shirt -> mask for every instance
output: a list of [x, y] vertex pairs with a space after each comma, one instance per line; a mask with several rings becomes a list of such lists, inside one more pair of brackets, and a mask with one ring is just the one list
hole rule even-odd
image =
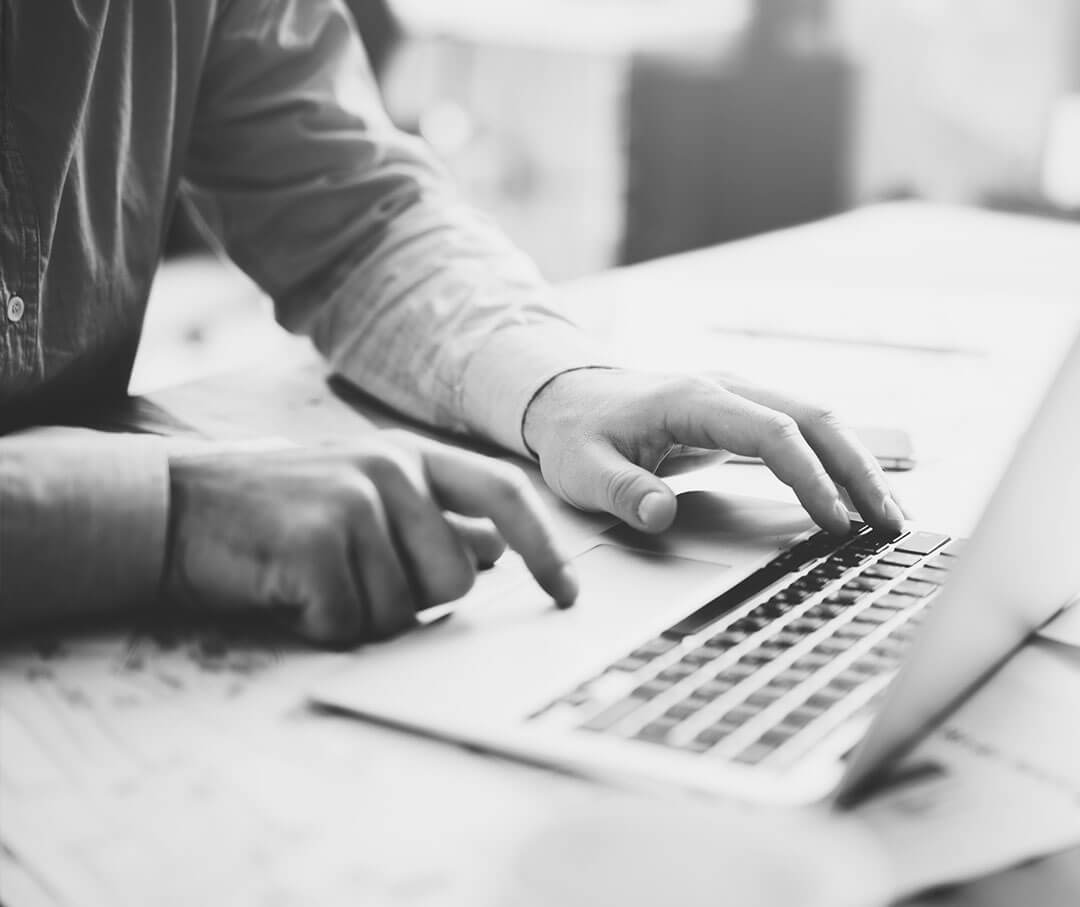
[[[520, 453], [524, 408], [540, 387], [562, 371], [599, 362], [580, 333], [546, 304], [546, 288], [533, 266], [489, 222], [460, 203], [426, 146], [391, 126], [348, 14], [339, 0], [0, 0], [0, 426], [79, 418], [97, 401], [124, 395], [151, 284], [175, 199], [185, 194], [226, 253], [270, 294], [280, 323], [311, 336], [337, 373], [409, 416], [449, 429], [477, 433]], [[129, 436], [30, 432], [0, 437], [0, 610], [83, 611], [136, 603], [154, 595], [162, 566], [167, 518], [168, 464], [164, 446]]]

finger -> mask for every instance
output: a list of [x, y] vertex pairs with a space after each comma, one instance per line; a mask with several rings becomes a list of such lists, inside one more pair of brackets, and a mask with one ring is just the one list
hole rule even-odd
[[365, 474], [375, 483], [381, 497], [400, 552], [417, 594], [419, 608], [458, 600], [470, 590], [475, 580], [477, 560], [473, 550], [448, 522], [441, 508], [436, 504], [419, 460], [389, 446], [385, 450], [368, 451], [361, 460]]
[[496, 460], [438, 445], [424, 448], [429, 481], [439, 500], [445, 508], [467, 516], [489, 517], [510, 546], [521, 555], [533, 576], [560, 607], [568, 607], [576, 600], [579, 590], [577, 577], [557, 544], [554, 532], [539, 496], [521, 470]]
[[370, 635], [372, 639], [385, 639], [415, 624], [416, 602], [404, 567], [394, 544], [391, 525], [378, 489], [367, 477], [357, 473], [352, 484], [356, 490], [348, 502], [348, 515], [353, 568], [367, 606]]
[[820, 460], [802, 435], [795, 420], [790, 416], [737, 395], [717, 386], [705, 385], [693, 393], [678, 394], [668, 406], [667, 426], [674, 442], [728, 450], [739, 455], [760, 457], [775, 475], [793, 490], [800, 502], [815, 521], [826, 530], [842, 534], [850, 530], [850, 520], [835, 485]]
[[443, 517], [465, 545], [474, 555], [479, 569], [487, 569], [493, 566], [505, 552], [507, 545], [492, 522], [488, 519], [471, 518], [450, 512], [444, 512]]
[[792, 416], [832, 477], [846, 488], [860, 514], [869, 522], [881, 528], [899, 531], [904, 526], [904, 515], [890, 489], [884, 473], [876, 459], [855, 434], [829, 411], [776, 392], [751, 386], [738, 386], [733, 389], [741, 396]]
[[266, 590], [267, 596], [283, 617], [288, 615], [298, 633], [316, 644], [333, 647], [347, 647], [357, 644], [370, 635], [370, 619], [364, 590], [352, 563], [347, 532], [344, 526], [333, 523], [325, 513], [320, 513], [304, 528], [304, 520], [297, 520], [296, 541], [293, 548], [298, 560], [276, 573], [274, 586]]
[[596, 443], [586, 448], [572, 475], [563, 477], [564, 489], [572, 501], [587, 509], [606, 510], [630, 525], [646, 532], [656, 533], [667, 529], [674, 520], [677, 506], [675, 495], [667, 485], [655, 475], [631, 462], [608, 443]]

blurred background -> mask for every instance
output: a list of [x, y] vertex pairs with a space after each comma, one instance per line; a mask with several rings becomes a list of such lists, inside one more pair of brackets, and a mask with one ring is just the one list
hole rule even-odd
[[[401, 127], [424, 137], [445, 162], [469, 200], [495, 217], [553, 281], [815, 220], [876, 201], [913, 198], [1057, 218], [1080, 219], [1080, 0], [665, 0], [348, 0], [393, 116]], [[225, 285], [195, 306], [155, 305], [147, 330], [173, 341], [170, 355], [141, 358], [135, 390], [212, 368], [218, 355], [213, 338], [248, 326], [257, 303]], [[197, 254], [206, 249], [181, 211], [168, 248], [173, 256]]]

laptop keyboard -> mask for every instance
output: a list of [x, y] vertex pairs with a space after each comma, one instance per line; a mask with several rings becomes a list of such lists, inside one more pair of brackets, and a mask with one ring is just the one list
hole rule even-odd
[[863, 735], [876, 701], [896, 672], [913, 632], [954, 565], [960, 544], [939, 533], [915, 532], [892, 537], [858, 523], [850, 536], [838, 537], [821, 531], [792, 547], [740, 583], [543, 708], [532, 719], [697, 754], [722, 757], [746, 764], [785, 768], [819, 746], [831, 744], [842, 754]]

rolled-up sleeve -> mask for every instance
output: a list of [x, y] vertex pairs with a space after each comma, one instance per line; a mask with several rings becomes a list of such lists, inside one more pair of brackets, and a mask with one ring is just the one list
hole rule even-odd
[[169, 481], [168, 458], [163, 440], [147, 436], [113, 435], [80, 429], [51, 428], [33, 430], [0, 437], [0, 628], [47, 618], [108, 613], [155, 603], [157, 599], [166, 542]]
[[339, 375], [407, 415], [447, 429], [477, 433], [524, 453], [520, 430], [525, 406], [542, 384], [569, 368], [607, 364], [605, 355], [548, 304], [549, 291], [532, 263], [487, 220], [460, 203], [427, 147], [390, 124], [346, 10], [337, 0], [230, 0], [223, 4], [212, 38], [187, 171], [186, 190], [231, 257], [273, 297], [278, 318], [286, 327], [308, 333]]

